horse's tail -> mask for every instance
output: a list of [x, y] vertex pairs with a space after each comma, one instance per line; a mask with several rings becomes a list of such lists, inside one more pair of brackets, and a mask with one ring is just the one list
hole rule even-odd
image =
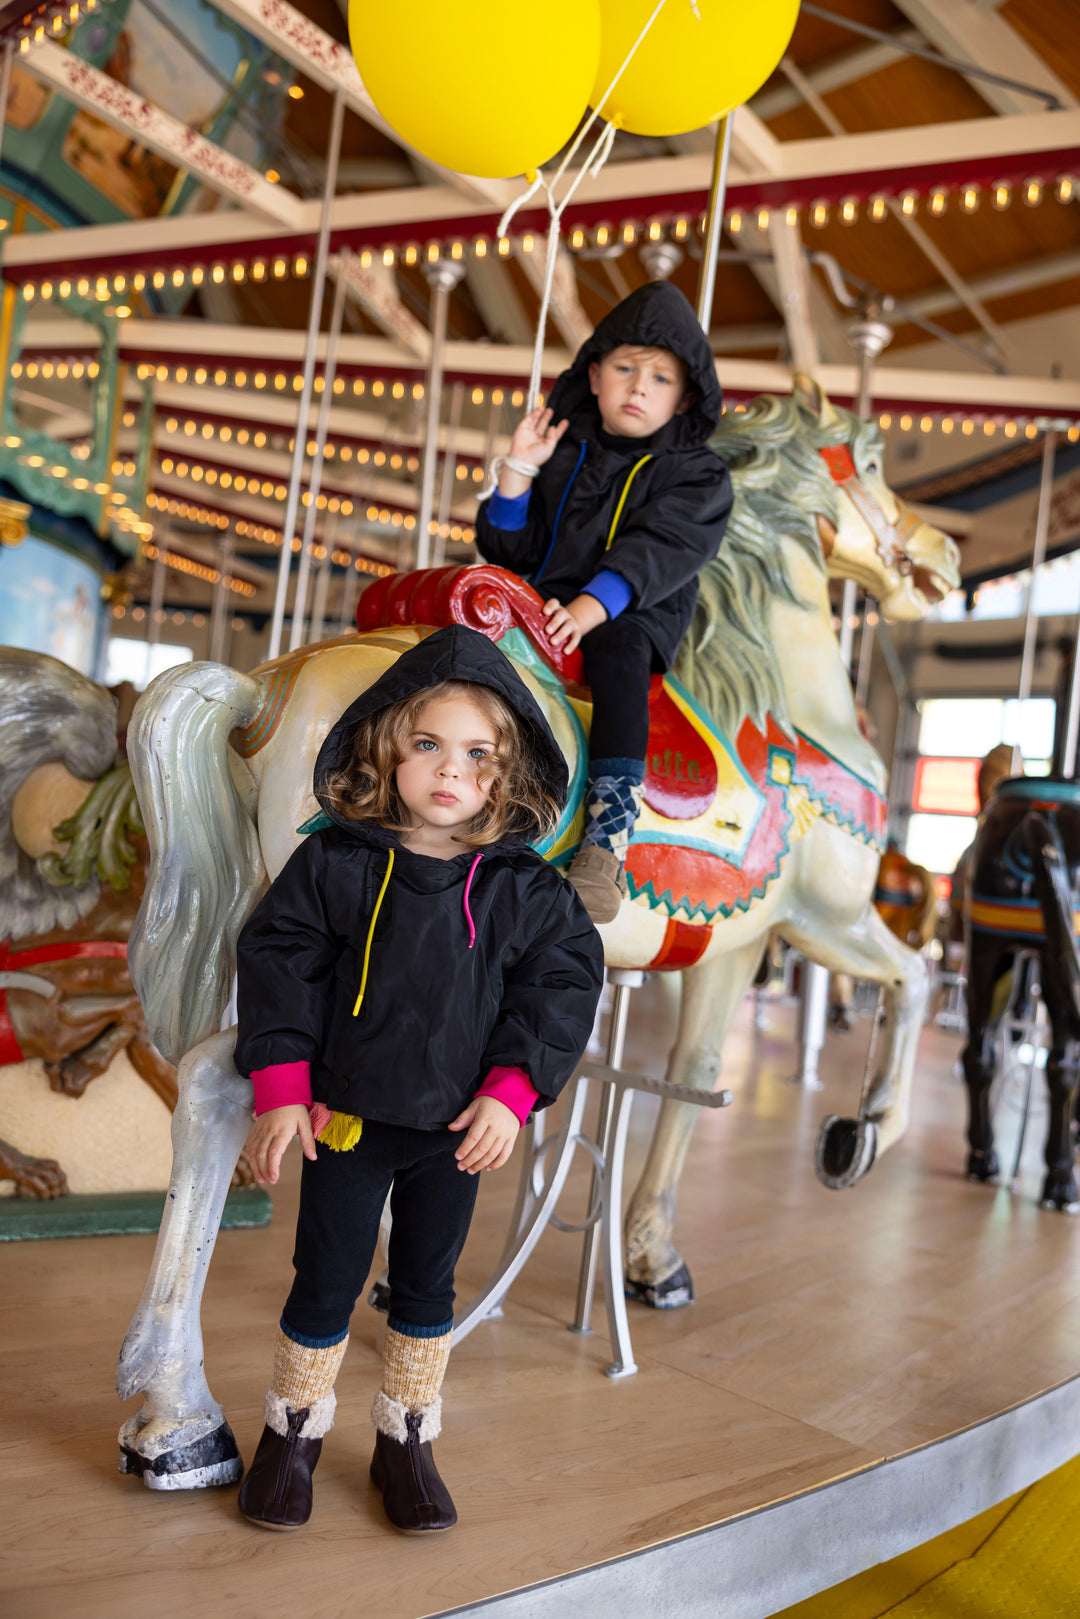
[[1034, 883], [1042, 911], [1047, 947], [1063, 965], [1071, 992], [1073, 1020], [1080, 1034], [1080, 953], [1075, 932], [1073, 900], [1068, 863], [1058, 828], [1053, 820], [1039, 810], [1032, 810], [1025, 816], [1020, 831], [1032, 861]]
[[129, 938], [129, 970], [142, 1003], [150, 1036], [162, 1055], [173, 1062], [218, 1029], [229, 999], [238, 933], [262, 887], [265, 875], [256, 829], [236, 787], [229, 765], [229, 733], [254, 719], [265, 695], [261, 682], [220, 664], [195, 663], [165, 672], [151, 683], [134, 709], [127, 746], [151, 853], [144, 897]]

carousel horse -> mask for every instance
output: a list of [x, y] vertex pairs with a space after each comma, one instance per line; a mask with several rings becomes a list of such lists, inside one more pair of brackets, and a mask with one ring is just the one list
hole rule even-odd
[[[763, 398], [725, 421], [714, 445], [731, 466], [736, 502], [720, 557], [704, 571], [694, 623], [672, 675], [654, 682], [646, 799], [627, 863], [630, 898], [603, 933], [609, 965], [683, 971], [682, 1015], [667, 1077], [706, 1090], [716, 1086], [723, 1039], [773, 928], [819, 962], [884, 984], [891, 1026], [855, 1118], [825, 1120], [816, 1156], [826, 1186], [849, 1187], [903, 1133], [927, 983], [922, 962], [887, 931], [871, 905], [884, 826], [884, 765], [859, 732], [849, 681], [831, 625], [828, 573], [859, 579], [893, 617], [916, 618], [957, 583], [953, 542], [906, 511], [881, 478], [881, 435], [801, 381], [793, 399]], [[313, 760], [332, 721], [407, 648], [442, 622], [466, 622], [497, 640], [542, 705], [571, 766], [571, 803], [543, 854], [568, 864], [581, 833], [588, 711], [580, 652], [565, 655], [546, 640], [539, 596], [516, 577], [486, 566], [432, 570], [373, 583], [361, 598], [360, 633], [300, 649], [247, 674], [209, 663], [163, 673], [144, 693], [132, 721], [130, 752], [152, 853], [145, 900], [131, 938], [131, 963], [156, 1046], [179, 1062], [180, 1103], [174, 1116], [174, 1172], [152, 1268], [118, 1359], [117, 1386], [123, 1398], [142, 1390], [145, 1403], [121, 1428], [121, 1466], [154, 1488], [188, 1488], [238, 1477], [235, 1443], [203, 1374], [199, 1304], [231, 1169], [250, 1125], [252, 1089], [230, 1061], [235, 1030], [222, 1031], [239, 929], [267, 883], [319, 818], [311, 790]], [[698, 1109], [666, 1100], [627, 1223], [628, 1276], [638, 1295], [665, 1306], [689, 1295], [689, 1279], [671, 1236], [678, 1178]]]
[[1080, 922], [1080, 782], [1051, 777], [1002, 780], [987, 804], [967, 861], [969, 952], [967, 991], [969, 1038], [962, 1058], [969, 1101], [967, 1176], [977, 1181], [996, 1182], [1000, 1173], [990, 1113], [990, 1093], [995, 1074], [996, 1034], [1009, 997], [1000, 993], [1000, 982], [1012, 972], [1018, 950], [1036, 951], [1043, 999], [1051, 1023], [1052, 1043], [1045, 1069], [1050, 1101], [1041, 1206], [1067, 1213], [1080, 1212], [1080, 1195], [1074, 1170], [1073, 1115], [1080, 1064], [1080, 954], [1075, 933]]
[[[937, 924], [937, 892], [935, 878], [927, 869], [909, 860], [901, 851], [896, 841], [891, 839], [882, 857], [873, 902], [886, 926], [902, 942], [917, 950], [925, 949], [935, 935]], [[829, 992], [829, 1027], [846, 1034], [854, 1025], [854, 984], [849, 975], [832, 975]]]
[[[52, 1089], [79, 1098], [121, 1050], [126, 1050], [134, 1068], [171, 1109], [176, 1101], [175, 1069], [152, 1047], [127, 968], [126, 941], [142, 895], [148, 853], [128, 765], [117, 760], [117, 711], [111, 693], [52, 657], [12, 648], [0, 648], [0, 1065], [41, 1058]], [[14, 1180], [18, 1197], [49, 1198], [67, 1194], [67, 1176], [56, 1161], [30, 1156], [0, 1139], [0, 1178]]]

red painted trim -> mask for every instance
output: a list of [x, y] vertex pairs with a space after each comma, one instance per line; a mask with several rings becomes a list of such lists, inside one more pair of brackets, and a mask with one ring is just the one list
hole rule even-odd
[[[1029, 154], [1001, 155], [796, 178], [733, 183], [728, 187], [727, 208], [748, 211], [761, 207], [806, 206], [816, 201], [837, 202], [850, 196], [860, 201], [878, 193], [896, 195], [909, 189], [923, 194], [939, 186], [949, 190], [972, 184], [988, 186], [1000, 181], [1017, 185], [1032, 177], [1048, 182], [1077, 169], [1075, 148], [1051, 148]], [[313, 260], [316, 241], [313, 233], [216, 244], [167, 248], [155, 254], [117, 254], [94, 259], [92, 273], [82, 259], [40, 261], [3, 267], [3, 279], [15, 282], [49, 280], [171, 268], [304, 255]], [[330, 251], [372, 249], [457, 240], [468, 241], [480, 234], [492, 239], [499, 218], [496, 212], [479, 212], [471, 216], [386, 223], [337, 231], [331, 237]], [[606, 223], [616, 226], [626, 223], [700, 216], [708, 205], [705, 188], [684, 192], [572, 203], [563, 220], [564, 231]], [[514, 235], [530, 231], [546, 235], [549, 222], [545, 211], [528, 207], [515, 216]]]
[[712, 926], [689, 924], [680, 920], [668, 919], [661, 947], [654, 959], [648, 963], [646, 970], [660, 970], [673, 971], [692, 966], [703, 956], [712, 936]]
[[127, 954], [126, 942], [92, 940], [79, 942], [67, 941], [34, 948], [11, 950], [9, 941], [0, 941], [0, 970], [23, 970], [36, 965], [59, 962], [71, 959], [96, 958], [125, 959]]
[[24, 1055], [15, 1034], [8, 1005], [6, 989], [0, 988], [0, 1065], [19, 1063], [24, 1060]]

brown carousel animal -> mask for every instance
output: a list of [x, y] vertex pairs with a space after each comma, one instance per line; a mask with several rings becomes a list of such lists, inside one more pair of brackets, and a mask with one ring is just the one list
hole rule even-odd
[[[172, 1111], [177, 1102], [176, 1071], [153, 1046], [127, 968], [127, 938], [143, 895], [148, 851], [127, 762], [117, 754], [117, 703], [108, 691], [57, 660], [31, 651], [0, 647], [0, 1066], [40, 1058], [52, 1089], [78, 1099], [122, 1049], [135, 1070]], [[0, 1179], [12, 1179], [19, 1197], [50, 1198], [69, 1193], [65, 1170], [52, 1159], [35, 1157], [0, 1138]]]

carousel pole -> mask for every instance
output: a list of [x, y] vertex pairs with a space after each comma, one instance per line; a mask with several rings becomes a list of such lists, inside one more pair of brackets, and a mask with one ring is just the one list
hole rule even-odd
[[[859, 389], [855, 412], [864, 423], [871, 418], [871, 381], [873, 364], [893, 337], [893, 328], [881, 318], [881, 305], [872, 293], [863, 300], [858, 319], [848, 331], [848, 339], [859, 355]], [[844, 583], [841, 612], [840, 649], [846, 666], [851, 669], [857, 613], [857, 588], [855, 580], [847, 579]], [[864, 616], [863, 637], [865, 643], [868, 632]], [[869, 673], [869, 660], [867, 656], [867, 680]], [[863, 659], [860, 655], [860, 677]]]
[[292, 557], [291, 543], [298, 513], [306, 446], [307, 421], [311, 401], [327, 266], [330, 233], [340, 153], [344, 108], [343, 94], [338, 90], [334, 96], [326, 169], [326, 179], [313, 279], [302, 387], [300, 397], [288, 496], [282, 534], [282, 545], [267, 655], [268, 661], [276, 658], [280, 652]]
[[[818, 1073], [819, 1058], [824, 1045], [828, 1013], [829, 969], [806, 959], [798, 1027], [799, 1066], [791, 1081], [811, 1091], [822, 1088]], [[859, 355], [859, 386], [856, 413], [863, 422], [869, 419], [871, 408], [871, 380], [873, 363], [892, 338], [892, 328], [880, 318], [880, 306], [872, 295], [864, 299], [857, 322], [848, 330], [848, 339]], [[858, 616], [856, 582], [850, 578], [844, 581], [840, 618], [839, 649], [845, 667], [850, 671], [853, 659], [854, 633]], [[856, 694], [865, 679], [868, 683], [870, 658], [869, 629], [864, 616]]]
[[163, 545], [159, 540], [151, 577], [151, 587], [148, 611], [148, 624], [144, 681], [144, 685], [149, 684], [152, 654], [152, 649], [159, 643], [161, 626], [158, 614], [164, 610], [167, 565], [165, 561]]
[[454, 486], [456, 481], [457, 459], [456, 449], [463, 405], [464, 382], [456, 381], [452, 390], [444, 454], [439, 504], [432, 550], [432, 567], [444, 566], [446, 541], [444, 530], [448, 527]]
[[416, 569], [425, 569], [431, 565], [432, 545], [431, 526], [434, 507], [435, 482], [438, 457], [438, 440], [449, 295], [466, 273], [461, 261], [439, 259], [423, 266], [423, 273], [432, 289], [431, 312], [431, 347], [425, 394], [426, 413], [425, 434], [417, 524]]
[[[323, 388], [317, 424], [314, 455], [309, 480], [308, 499], [294, 599], [289, 646], [290, 651], [296, 650], [303, 642], [309, 575], [329, 422], [336, 372], [337, 354], [343, 315], [348, 255], [342, 255], [339, 262], [323, 378]], [[306, 425], [303, 446], [306, 453]]]
[[[1056, 446], [1056, 433], [1048, 427], [1045, 432], [1031, 568], [1031, 576], [1027, 593], [1024, 638], [1017, 700], [1021, 706], [1030, 697], [1034, 671], [1037, 631], [1035, 608], [1035, 590], [1037, 573], [1045, 558], [1049, 528]], [[1022, 773], [1022, 756], [1019, 744], [1013, 746], [1012, 773]], [[1018, 727], [1022, 717], [1022, 708], [1018, 715]], [[1075, 764], [1075, 740], [1072, 759]], [[1070, 702], [1070, 724], [1072, 718]]]
[[228, 618], [229, 572], [231, 568], [235, 543], [234, 536], [230, 530], [221, 541], [219, 555], [219, 578], [216, 584], [213, 597], [208, 655], [211, 662], [222, 663], [226, 661], [228, 642]]
[[724, 220], [727, 179], [734, 114], [734, 108], [718, 121], [717, 127], [699, 286], [696, 313], [705, 335], [709, 337], [718, 255]]
[[332, 555], [336, 542], [338, 519], [335, 513], [328, 523], [323, 557], [317, 567], [313, 597], [311, 626], [309, 632], [309, 640], [312, 645], [324, 639], [327, 600], [332, 566]]
[[[727, 174], [734, 109], [718, 121], [696, 312], [705, 336], [709, 336], [717, 259], [724, 219]], [[608, 978], [615, 991], [609, 1030], [607, 1060], [609, 1068], [619, 1068], [622, 1060], [632, 990], [644, 982], [644, 974], [633, 970], [609, 969]], [[577, 1306], [571, 1330], [578, 1333], [591, 1332], [590, 1321], [599, 1253], [600, 1231], [595, 1219], [587, 1230], [580, 1272]], [[615, 1099], [613, 1086], [605, 1086], [597, 1123], [596, 1145], [604, 1162], [610, 1152]], [[589, 1206], [596, 1207], [602, 1172], [594, 1166]]]

